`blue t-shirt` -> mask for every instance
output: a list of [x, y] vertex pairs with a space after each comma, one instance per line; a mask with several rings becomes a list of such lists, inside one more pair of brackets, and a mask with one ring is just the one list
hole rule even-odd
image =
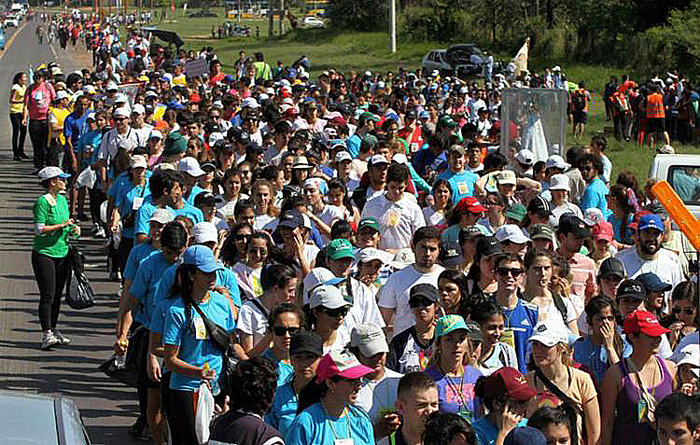
[[[596, 380], [596, 385], [601, 385], [606, 372], [609, 368], [608, 355], [606, 348], [601, 344], [597, 345], [592, 342], [589, 336], [578, 339], [573, 345], [574, 355], [574, 362], [579, 363], [592, 372]], [[623, 338], [623, 358], [629, 357], [632, 352], [632, 346]]]
[[[136, 186], [130, 181], [128, 186], [122, 187], [119, 190], [114, 200], [114, 203], [118, 210], [122, 218], [125, 218], [135, 211], [133, 206], [138, 197], [142, 200], [141, 206], [144, 199], [151, 194], [148, 184], [150, 175], [148, 171], [146, 177], [145, 184], [143, 185]], [[134, 239], [135, 226], [130, 227], [122, 227], [122, 236], [125, 238]]]
[[[149, 232], [149, 220], [153, 213], [159, 208], [153, 202], [152, 194], [148, 196], [144, 201], [136, 216], [134, 232], [135, 236], [139, 234], [147, 235]], [[193, 221], [194, 224], [204, 221], [204, 217], [200, 209], [186, 203], [185, 203], [182, 209], [175, 209], [169, 206], [166, 206], [167, 209], [172, 211], [175, 217], [179, 215], [184, 215]]]
[[194, 206], [194, 201], [197, 195], [205, 191], [205, 190], [195, 184], [192, 188], [189, 195], [186, 199], [186, 203], [192, 206]]
[[606, 219], [608, 214], [607, 201], [608, 189], [603, 180], [597, 177], [586, 186], [583, 193], [580, 206], [582, 211], [584, 211], [590, 208], [599, 208]]
[[130, 293], [137, 299], [139, 310], [143, 313], [141, 323], [145, 326], [150, 329], [151, 317], [155, 309], [155, 305], [154, 300], [157, 287], [165, 272], [173, 263], [167, 260], [162, 252], [159, 251], [146, 258], [139, 266], [132, 284], [130, 288]]
[[291, 375], [293, 374], [294, 370], [291, 364], [286, 363], [281, 360], [277, 359], [273, 352], [271, 348], [265, 351], [261, 356], [269, 360], [276, 365], [278, 374], [277, 385], [278, 387], [284, 384]]
[[481, 401], [475, 394], [474, 389], [477, 379], [483, 375], [478, 369], [472, 366], [465, 366], [463, 375], [459, 377], [446, 375], [441, 372], [438, 367], [431, 367], [424, 372], [435, 381], [437, 386], [439, 399], [439, 411], [459, 414], [470, 422], [482, 415]]
[[285, 436], [285, 443], [297, 445], [335, 445], [336, 440], [352, 438], [354, 445], [374, 445], [373, 428], [371, 421], [367, 413], [358, 408], [350, 406], [345, 416], [337, 419], [328, 417], [321, 403], [316, 403], [300, 413], [290, 426]]
[[125, 281], [133, 281], [139, 266], [143, 260], [153, 253], [159, 251], [151, 244], [147, 242], [134, 246], [131, 250], [127, 260], [124, 272], [124, 277]]
[[70, 139], [73, 150], [76, 154], [79, 152], [78, 143], [80, 137], [88, 131], [88, 127], [86, 121], [87, 114], [85, 112], [80, 116], [74, 111], [67, 116], [64, 122], [64, 133], [65, 137]]
[[[178, 297], [169, 308], [165, 320], [165, 327], [163, 335], [163, 345], [179, 346], [178, 358], [192, 366], [201, 367], [208, 363], [210, 369], [215, 371], [217, 379], [221, 372], [223, 363], [223, 354], [209, 338], [201, 318], [195, 309], [191, 309], [190, 320], [186, 318], [185, 304], [182, 299]], [[198, 303], [201, 310], [211, 322], [215, 323], [231, 334], [234, 330], [236, 325], [226, 296], [210, 290], [208, 301]], [[186, 376], [173, 371], [170, 383], [170, 389], [193, 391], [199, 387], [200, 378]]]
[[528, 303], [519, 298], [516, 307], [512, 309], [503, 309], [505, 317], [505, 325], [506, 331], [510, 330], [513, 331], [514, 348], [518, 359], [519, 369], [521, 373], [527, 373], [527, 358], [529, 357], [531, 347], [528, 341], [538, 320], [538, 310], [537, 306]]
[[278, 386], [276, 390], [272, 405], [265, 417], [265, 422], [277, 429], [283, 436], [288, 432], [290, 426], [296, 417], [298, 405], [298, 398], [293, 388], [293, 374], [290, 374], [284, 384]]
[[354, 135], [347, 139], [346, 143], [347, 149], [353, 159], [358, 157], [362, 140], [356, 133]]
[[[493, 424], [491, 420], [486, 416], [475, 421], [471, 424], [476, 436], [478, 445], [495, 445], [499, 430], [497, 426]], [[523, 418], [517, 425], [519, 427], [527, 426], [527, 419]]]
[[[77, 144], [77, 151], [79, 158], [80, 170], [84, 169], [89, 164], [95, 164], [97, 161], [96, 154], [98, 151], [102, 138], [102, 130], [95, 130], [81, 135]], [[83, 158], [87, 145], [91, 146], [92, 154], [89, 160]]]
[[432, 171], [440, 171], [447, 162], [445, 153], [443, 152], [436, 156], [429, 148], [424, 148], [417, 152], [416, 152], [411, 161], [414, 168], [419, 175], [423, 177], [428, 177]]
[[628, 214], [627, 223], [627, 228], [623, 237], [621, 232], [622, 226], [622, 218], [616, 218], [612, 212], [611, 212], [607, 219], [612, 225], [614, 234], [614, 239], [619, 242], [625, 244], [630, 245], [634, 244], [632, 237], [634, 231], [631, 229], [629, 227], [632, 222], [634, 217], [633, 214]]
[[455, 205], [463, 198], [469, 196], [473, 196], [474, 187], [479, 177], [474, 173], [470, 171], [466, 171], [456, 174], [449, 170], [445, 171], [437, 176], [437, 179], [445, 179], [449, 182], [452, 193], [452, 204]]

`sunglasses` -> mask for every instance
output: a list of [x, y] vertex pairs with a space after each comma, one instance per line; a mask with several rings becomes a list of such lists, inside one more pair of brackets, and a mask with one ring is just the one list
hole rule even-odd
[[509, 275], [509, 274], [516, 278], [520, 276], [524, 273], [524, 270], [519, 268], [510, 268], [500, 267], [496, 269], [496, 271], [499, 275], [505, 277]]
[[114, 118], [114, 121], [123, 121], [127, 119], [128, 118], [120, 117], [118, 118]]
[[210, 115], [209, 118], [212, 119], [216, 119], [220, 118], [220, 115]]
[[250, 238], [251, 236], [252, 235], [244, 234], [236, 234], [234, 237], [235, 240], [238, 241], [246, 240]]
[[301, 330], [301, 328], [297, 326], [297, 327], [274, 326], [273, 329], [274, 335], [280, 337], [285, 336], [288, 332], [290, 336], [295, 336], [299, 334]]
[[343, 307], [334, 309], [331, 309], [323, 307], [323, 312], [325, 312], [329, 317], [334, 318], [344, 317], [348, 314], [349, 310], [347, 307]]
[[414, 309], [415, 308], [426, 308], [431, 306], [434, 302], [426, 298], [421, 297], [419, 298], [413, 298], [409, 300], [409, 304], [410, 308]]
[[695, 309], [693, 308], [673, 308], [672, 312], [675, 314], [679, 314], [682, 312], [687, 315], [692, 315], [695, 313]]

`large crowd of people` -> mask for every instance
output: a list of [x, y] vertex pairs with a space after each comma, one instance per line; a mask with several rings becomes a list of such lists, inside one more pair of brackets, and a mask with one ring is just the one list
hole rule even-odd
[[[588, 445], [698, 443], [700, 423], [697, 281], [690, 281], [688, 243], [650, 191], [624, 168], [614, 179], [605, 137], [595, 134], [588, 143], [540, 159], [514, 136], [505, 154], [498, 145], [501, 122], [501, 92], [506, 86], [560, 88], [566, 83], [559, 66], [542, 74], [498, 75], [486, 86], [419, 70], [382, 73], [325, 71], [312, 77], [309, 57], [272, 69], [260, 52], [249, 58], [243, 50], [228, 73], [212, 49], [173, 52], [155, 47], [136, 29], [120, 37], [116, 28], [82, 21], [95, 57], [95, 66], [66, 74], [55, 61], [14, 77], [10, 100], [14, 158], [21, 163], [28, 128], [36, 174], [46, 190], [34, 206], [35, 238], [31, 258], [40, 293], [41, 349], [48, 350], [71, 342], [59, 332], [61, 294], [69, 269], [69, 237], [81, 236], [79, 222], [92, 221], [91, 236], [109, 241], [108, 268], [121, 296], [113, 349], [118, 357], [137, 349], [139, 417], [128, 433], [160, 443], [199, 444], [195, 423], [201, 382], [207, 382], [217, 406], [210, 432], [210, 444], [565, 444]], [[582, 83], [568, 94], [576, 138], [584, 138], [590, 96]], [[664, 133], [664, 100], [651, 97], [647, 98], [645, 132]], [[609, 97], [629, 100], [642, 89], [627, 78]], [[209, 74], [190, 76], [185, 64], [196, 58], [207, 62]], [[685, 98], [692, 87], [677, 76], [665, 89]], [[670, 127], [689, 136], [678, 115]], [[698, 189], [700, 179], [687, 174], [688, 187]], [[621, 135], [629, 138], [630, 124], [625, 118]], [[647, 86], [660, 91], [654, 79]]]

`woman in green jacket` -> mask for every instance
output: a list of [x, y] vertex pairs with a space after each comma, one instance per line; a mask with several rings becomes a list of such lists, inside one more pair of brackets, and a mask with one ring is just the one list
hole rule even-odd
[[70, 270], [70, 261], [68, 257], [68, 236], [72, 233], [79, 237], [80, 230], [70, 217], [67, 201], [64, 194], [66, 187], [66, 178], [71, 176], [63, 172], [58, 166], [44, 167], [38, 174], [41, 184], [48, 191], [36, 200], [33, 209], [35, 232], [31, 259], [40, 294], [39, 309], [39, 317], [43, 333], [41, 350], [47, 350], [56, 345], [70, 344], [70, 340], [56, 330], [56, 326], [60, 309], [61, 296]]

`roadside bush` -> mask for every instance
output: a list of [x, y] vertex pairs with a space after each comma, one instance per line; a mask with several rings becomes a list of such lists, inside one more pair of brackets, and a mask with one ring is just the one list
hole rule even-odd
[[375, 31], [388, 29], [389, 14], [388, 13], [388, 2], [381, 0], [330, 0], [327, 6], [326, 11], [333, 27], [340, 29], [350, 29], [360, 31]]

